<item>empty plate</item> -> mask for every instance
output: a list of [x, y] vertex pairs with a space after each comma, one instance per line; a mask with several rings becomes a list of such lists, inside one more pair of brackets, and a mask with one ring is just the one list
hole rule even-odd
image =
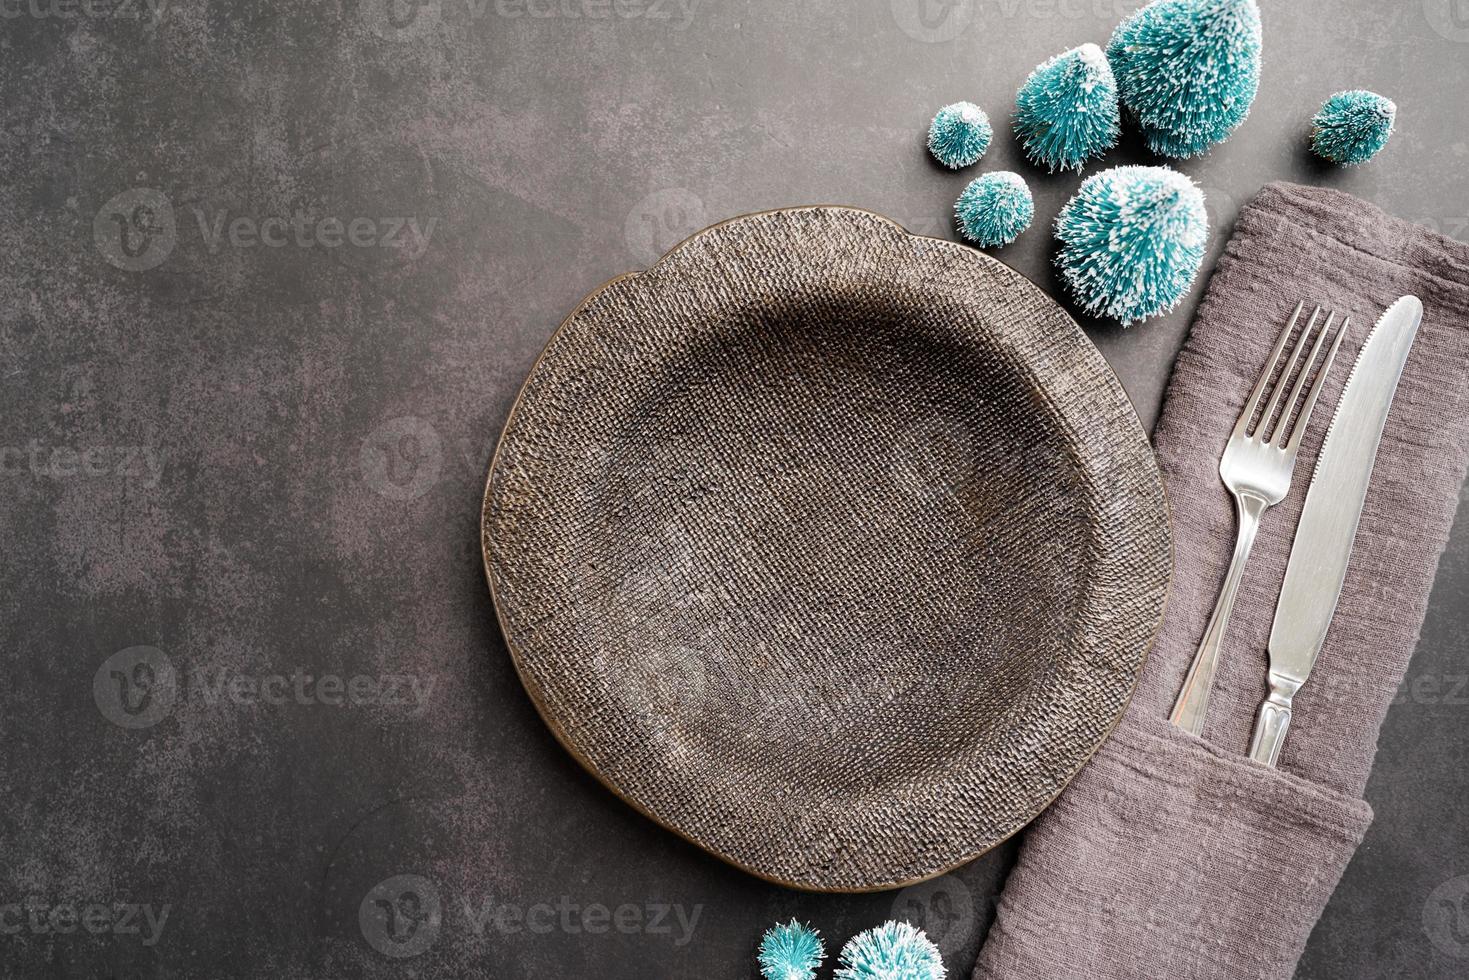
[[515, 402], [491, 468], [481, 522], [486, 566], [503, 632], [525, 686], [551, 730], [577, 759], [622, 798], [668, 828], [750, 873], [798, 888], [847, 891], [899, 887], [972, 860], [1034, 818], [1079, 770], [1120, 719], [1161, 618], [1172, 559], [1163, 485], [1144, 431], [1115, 376], [1069, 315], [1020, 274], [967, 246], [910, 235], [883, 217], [854, 209], [811, 206], [738, 217], [693, 235], [645, 272], [617, 279], [592, 293], [555, 333]]

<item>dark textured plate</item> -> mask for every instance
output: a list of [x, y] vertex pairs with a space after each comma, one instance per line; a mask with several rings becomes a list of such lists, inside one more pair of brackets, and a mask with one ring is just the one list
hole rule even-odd
[[767, 212], [726, 221], [688, 239], [645, 272], [615, 280], [591, 294], [557, 331], [519, 394], [492, 464], [481, 524], [486, 565], [502, 628], [525, 686], [556, 737], [600, 780], [653, 819], [743, 869], [793, 887], [866, 891], [922, 880], [978, 856], [1035, 817], [1089, 758], [1119, 720], [1161, 618], [1171, 562], [1164, 492], [1146, 436], [1115, 375], [1068, 315], [1019, 273], [958, 244], [910, 235], [882, 217], [849, 208], [814, 207]]

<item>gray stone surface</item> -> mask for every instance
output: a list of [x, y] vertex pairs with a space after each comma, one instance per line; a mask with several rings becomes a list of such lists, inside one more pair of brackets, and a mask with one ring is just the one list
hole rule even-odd
[[[808, 918], [837, 942], [893, 913], [922, 917], [964, 977], [1013, 854], [1009, 845], [929, 887], [855, 897], [798, 895], [744, 876], [656, 828], [604, 791], [553, 742], [519, 687], [494, 624], [474, 536], [482, 482], [497, 431], [541, 344], [581, 295], [713, 219], [778, 205], [827, 202], [867, 206], [924, 233], [951, 236], [947, 211], [966, 180], [925, 158], [923, 128], [937, 105], [967, 97], [987, 107], [1002, 134], [980, 168], [1016, 167], [1033, 179], [1039, 225], [1001, 256], [1054, 291], [1044, 226], [1078, 181], [1032, 174], [1005, 133], [1013, 93], [1031, 66], [1067, 46], [1104, 38], [1131, 0], [913, 0], [722, 3], [707, 0], [364, 0], [360, 3], [10, 0], [1, 9], [0, 336], [2, 340], [0, 646], [10, 671], [0, 703], [0, 973], [11, 976], [399, 976], [748, 978], [758, 933], [779, 916]], [[1468, 12], [1458, 0], [1329, 3], [1265, 4], [1267, 66], [1254, 114], [1233, 140], [1186, 168], [1209, 192], [1216, 256], [1237, 204], [1271, 178], [1335, 184], [1459, 238], [1469, 237]], [[1469, 671], [1463, 638], [1469, 601], [1469, 533], [1452, 541], [1402, 702], [1389, 716], [1369, 797], [1378, 819], [1316, 932], [1300, 977], [1463, 977], [1469, 961], [1469, 883]], [[1314, 166], [1301, 149], [1306, 118], [1330, 91], [1363, 85], [1399, 101], [1401, 129], [1378, 162], [1345, 173]], [[1086, 323], [1150, 424], [1193, 303], [1134, 329]], [[1130, 142], [1110, 162], [1146, 159]]]

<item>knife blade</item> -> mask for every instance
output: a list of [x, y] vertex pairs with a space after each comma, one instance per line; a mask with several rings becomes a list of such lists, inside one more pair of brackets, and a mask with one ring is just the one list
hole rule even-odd
[[1294, 538], [1269, 640], [1269, 695], [1260, 708], [1250, 750], [1252, 759], [1274, 767], [1290, 724], [1292, 698], [1309, 677], [1322, 646], [1341, 593], [1381, 437], [1410, 350], [1422, 319], [1423, 307], [1419, 298], [1409, 295], [1397, 299], [1380, 318], [1361, 347], [1336, 408], [1319, 455]]

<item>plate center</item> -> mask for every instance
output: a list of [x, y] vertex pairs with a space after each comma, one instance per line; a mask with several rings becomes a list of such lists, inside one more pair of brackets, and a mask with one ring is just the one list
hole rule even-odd
[[798, 784], [817, 766], [839, 792], [871, 789], [948, 766], [957, 753], [983, 753], [1010, 732], [1013, 712], [1044, 681], [1071, 634], [1088, 556], [1081, 486], [1059, 429], [1011, 365], [895, 316], [833, 315], [829, 308], [761, 316], [702, 332], [703, 345], [667, 362], [620, 424], [583, 547], [588, 621], [598, 625], [598, 663], [627, 716], [670, 761], [744, 766], [731, 779]]

